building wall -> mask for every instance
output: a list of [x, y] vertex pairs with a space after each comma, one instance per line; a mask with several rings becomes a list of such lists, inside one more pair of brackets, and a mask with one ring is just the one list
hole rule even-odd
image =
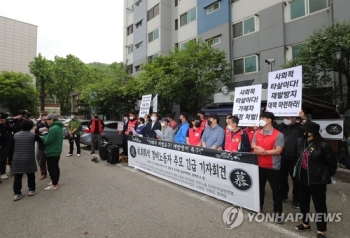
[[[30, 74], [28, 64], [33, 60], [36, 55], [37, 51], [37, 26], [0, 16], [0, 71], [12, 71], [26, 73]], [[33, 78], [34, 84], [35, 86], [35, 78]]]

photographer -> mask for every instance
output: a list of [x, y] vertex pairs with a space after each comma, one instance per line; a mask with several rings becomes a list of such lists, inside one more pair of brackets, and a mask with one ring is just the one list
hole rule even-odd
[[0, 113], [0, 178], [3, 180], [8, 179], [8, 177], [6, 173], [7, 157], [9, 156], [9, 154], [11, 147], [13, 138], [11, 124], [6, 121], [7, 116], [9, 116], [5, 113]]

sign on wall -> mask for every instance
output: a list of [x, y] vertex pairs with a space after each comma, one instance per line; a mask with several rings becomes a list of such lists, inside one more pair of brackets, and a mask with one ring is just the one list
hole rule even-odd
[[259, 201], [259, 174], [257, 155], [250, 153], [228, 153], [206, 148], [174, 143], [165, 141], [147, 138], [129, 136], [128, 144], [129, 156], [128, 165], [143, 171], [166, 180], [207, 195], [253, 211], [259, 212], [260, 208]]
[[149, 114], [149, 112], [151, 104], [152, 95], [150, 94], [148, 95], [143, 95], [142, 98], [139, 114], [139, 117], [144, 117], [145, 114]]
[[239, 126], [259, 126], [259, 118], [261, 107], [261, 100], [262, 84], [250, 86], [244, 87], [239, 87], [235, 88], [235, 96], [233, 106], [233, 115], [237, 116], [240, 120], [239, 122]]
[[269, 72], [268, 77], [268, 83], [267, 106], [267, 110], [274, 113], [276, 117], [277, 116], [287, 117], [290, 116], [299, 116], [302, 106], [302, 66], [295, 67], [272, 72]]

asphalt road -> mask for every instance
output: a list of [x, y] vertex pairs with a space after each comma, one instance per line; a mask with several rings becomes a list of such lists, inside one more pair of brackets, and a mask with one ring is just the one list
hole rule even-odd
[[[316, 237], [316, 225], [311, 222], [312, 231], [301, 233], [294, 231], [294, 226], [300, 223], [288, 222], [282, 225], [270, 222], [250, 223], [247, 217], [248, 210], [244, 210], [245, 218], [241, 226], [227, 231], [222, 220], [222, 212], [231, 205], [218, 200], [171, 183], [127, 166], [127, 164], [121, 164], [117, 166], [108, 166], [107, 162], [92, 163], [88, 148], [83, 147], [82, 157], [65, 157], [68, 151], [67, 141], [65, 141], [64, 150], [62, 154], [60, 163], [61, 171], [60, 188], [56, 191], [43, 191], [49, 180], [37, 181], [38, 194], [33, 197], [26, 196], [19, 201], [14, 202], [12, 188], [13, 176], [3, 182], [0, 186], [1, 215], [0, 220], [0, 237], [48, 237], [52, 238], [59, 237], [186, 237]], [[329, 212], [342, 212], [342, 221], [338, 223], [332, 223], [328, 225], [327, 237], [349, 237], [350, 231], [349, 223], [350, 215], [349, 203], [350, 193], [349, 185], [350, 179], [350, 173], [340, 171], [335, 178], [338, 183], [328, 186], [327, 198]], [[268, 187], [265, 211], [272, 211], [272, 196]], [[298, 212], [291, 208], [291, 203], [287, 201], [284, 205], [285, 212]], [[27, 195], [26, 177], [24, 175], [22, 192]]]

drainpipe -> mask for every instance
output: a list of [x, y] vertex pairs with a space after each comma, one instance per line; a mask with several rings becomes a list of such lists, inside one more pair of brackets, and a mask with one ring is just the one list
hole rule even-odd
[[[232, 49], [233, 49], [232, 26], [232, 7], [231, 0], [227, 0], [228, 2], [228, 6], [229, 22], [228, 26], [229, 30], [229, 58], [231, 66], [232, 66], [233, 62], [233, 54]], [[234, 77], [233, 73], [233, 69], [231, 72], [231, 82], [233, 82], [233, 77]]]

